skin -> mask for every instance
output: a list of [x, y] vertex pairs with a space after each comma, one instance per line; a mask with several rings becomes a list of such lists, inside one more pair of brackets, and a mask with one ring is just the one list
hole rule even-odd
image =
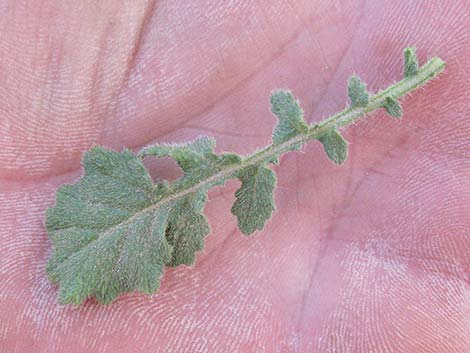
[[[0, 11], [0, 347], [7, 352], [469, 352], [470, 302], [470, 141], [469, 97], [470, 91], [470, 6], [464, 1], [218, 1], [89, 1], [81, 0], [33, 1], [1, 0]], [[156, 141], [183, 141], [205, 133], [218, 139], [218, 150], [246, 153], [268, 144], [275, 120], [269, 111], [268, 98], [273, 88], [290, 88], [301, 99], [308, 122], [319, 120], [345, 107], [347, 77], [356, 71], [374, 92], [402, 78], [402, 49], [411, 44], [417, 46], [420, 60], [437, 54], [447, 62], [446, 73], [402, 102], [405, 114], [401, 124], [380, 112], [344, 132], [350, 144], [349, 159], [340, 169], [329, 162], [318, 143], [312, 143], [301, 152], [285, 155], [278, 168], [277, 211], [265, 230], [248, 239], [240, 234], [230, 210], [237, 181], [212, 191], [206, 211], [213, 229], [194, 268], [167, 269], [158, 294], [149, 297], [136, 293], [124, 295], [107, 307], [90, 300], [78, 307], [57, 305], [57, 288], [47, 280], [44, 267], [52, 249], [43, 225], [45, 210], [53, 204], [57, 186], [75, 181], [81, 174], [80, 157], [95, 143], [120, 150], [123, 146], [134, 148]], [[175, 178], [179, 174], [172, 163], [149, 162], [150, 171], [155, 178]]]

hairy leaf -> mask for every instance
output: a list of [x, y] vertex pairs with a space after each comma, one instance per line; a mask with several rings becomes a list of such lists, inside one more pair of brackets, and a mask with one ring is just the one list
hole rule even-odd
[[351, 101], [351, 108], [362, 107], [366, 107], [369, 102], [369, 94], [366, 88], [366, 84], [362, 82], [358, 76], [354, 75], [350, 77], [348, 85], [348, 95]]
[[[47, 271], [51, 280], [59, 284], [59, 298], [62, 303], [80, 303], [90, 297], [96, 297], [100, 302], [108, 303], [121, 293], [136, 290], [151, 294], [157, 289], [165, 266], [193, 265], [197, 251], [204, 249], [204, 237], [211, 231], [203, 212], [208, 190], [233, 178], [239, 178], [242, 184], [235, 194], [236, 199], [232, 209], [242, 233], [250, 234], [263, 228], [275, 209], [273, 193], [276, 183], [275, 173], [266, 165], [279, 163], [279, 157], [286, 152], [299, 149], [302, 144], [317, 139], [322, 143], [329, 158], [336, 164], [344, 163], [348, 152], [348, 144], [333, 126], [342, 127], [355, 122], [379, 107], [384, 107], [394, 118], [402, 115], [401, 107], [396, 99], [423, 85], [445, 69], [445, 62], [435, 57], [419, 68], [414, 49], [409, 47], [405, 52], [405, 78], [370, 99], [365, 85], [355, 75], [350, 79], [348, 88], [353, 108], [361, 106], [365, 109], [347, 109], [309, 127], [305, 122], [299, 104], [289, 91], [275, 91], [271, 98], [271, 109], [279, 121], [273, 133], [273, 143], [243, 158], [233, 153], [214, 154], [214, 139], [204, 137], [182, 144], [163, 144], [146, 147], [136, 156], [128, 150], [117, 152], [98, 147], [85, 154], [83, 161], [84, 177], [73, 185], [66, 185], [58, 189], [56, 204], [47, 211], [46, 227], [53, 244], [53, 252], [47, 266]], [[146, 156], [173, 158], [183, 171], [183, 176], [174, 182], [161, 181], [154, 185], [141, 160]]]
[[414, 47], [409, 47], [404, 50], [404, 77], [408, 78], [409, 77], [415, 76], [418, 72], [419, 67], [419, 63], [416, 52], [416, 48]]
[[386, 97], [384, 107], [389, 115], [390, 115], [395, 118], [401, 118], [403, 114], [403, 111], [401, 106], [399, 102], [396, 100], [390, 97]]
[[60, 284], [59, 298], [61, 303], [80, 303], [87, 298], [93, 296], [103, 303], [109, 302], [122, 293], [135, 290], [150, 294], [157, 290], [164, 264], [170, 261], [172, 248], [165, 236], [170, 205], [150, 208], [155, 201], [154, 186], [140, 159], [127, 150], [120, 152], [110, 151], [100, 147], [96, 147], [84, 155], [85, 175], [78, 183], [61, 187], [58, 192], [56, 205], [47, 211], [46, 226], [53, 244], [53, 254], [47, 266], [47, 270], [51, 280]]
[[333, 162], [338, 165], [342, 164], [346, 160], [348, 153], [348, 146], [347, 142], [341, 135], [337, 130], [332, 130], [318, 139], [323, 145], [325, 151], [329, 159]]
[[258, 230], [262, 230], [265, 224], [272, 214], [275, 209], [273, 193], [276, 183], [276, 178], [274, 172], [270, 169], [264, 166], [255, 165], [244, 168], [238, 173], [238, 177], [243, 185], [235, 192], [236, 200], [232, 207], [231, 211], [237, 218], [240, 231], [245, 235], [249, 235]]
[[278, 90], [273, 92], [270, 99], [271, 103], [271, 109], [278, 119], [278, 123], [275, 128], [273, 134], [273, 140], [274, 144], [280, 144], [299, 134], [304, 134], [308, 132], [308, 126], [304, 120], [303, 116], [303, 112], [300, 107], [299, 102], [295, 99], [290, 91]]

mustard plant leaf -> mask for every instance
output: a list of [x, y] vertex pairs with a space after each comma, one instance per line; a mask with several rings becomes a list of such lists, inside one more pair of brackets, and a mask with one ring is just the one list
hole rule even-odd
[[[435, 56], [420, 68], [414, 48], [406, 48], [405, 53], [405, 79], [370, 98], [365, 85], [357, 76], [352, 76], [347, 87], [352, 106], [310, 127], [303, 120], [303, 113], [298, 102], [289, 91], [274, 91], [271, 97], [271, 110], [279, 119], [273, 133], [273, 143], [243, 158], [233, 153], [215, 154], [215, 140], [204, 136], [184, 144], [161, 144], [145, 147], [137, 156], [128, 150], [117, 153], [98, 146], [86, 153], [83, 160], [84, 177], [74, 184], [62, 186], [58, 191], [55, 205], [48, 210], [46, 216], [46, 228], [52, 242], [52, 253], [46, 269], [51, 280], [59, 284], [59, 302], [79, 304], [91, 296], [103, 303], [109, 303], [121, 293], [139, 291], [150, 294], [157, 290], [165, 266], [192, 265], [198, 251], [203, 249], [205, 236], [211, 231], [203, 211], [209, 189], [235, 177], [241, 181], [232, 209], [242, 233], [248, 235], [263, 228], [275, 209], [274, 194], [276, 179], [274, 172], [266, 165], [279, 163], [279, 157], [286, 152], [300, 149], [301, 145], [316, 139], [322, 143], [328, 158], [336, 164], [342, 164], [348, 156], [348, 144], [336, 129], [357, 121], [373, 110], [382, 107], [391, 115], [398, 118], [403, 114], [397, 99], [422, 86], [444, 70], [445, 62]], [[174, 159], [183, 172], [183, 176], [174, 182], [162, 181], [153, 183], [143, 163], [145, 156]]]

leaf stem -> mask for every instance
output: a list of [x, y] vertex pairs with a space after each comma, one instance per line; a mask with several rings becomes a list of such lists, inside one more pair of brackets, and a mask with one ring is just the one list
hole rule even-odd
[[363, 118], [369, 113], [384, 107], [387, 96], [396, 99], [404, 96], [425, 84], [444, 70], [446, 64], [440, 58], [434, 57], [421, 67], [414, 76], [407, 77], [383, 90], [376, 94], [371, 96], [369, 102], [366, 106], [353, 108], [349, 107], [342, 111], [320, 122], [310, 126], [307, 132], [296, 136], [280, 144], [272, 144], [253, 153], [243, 158], [240, 164], [229, 166], [212, 175], [204, 180], [183, 189], [174, 190], [153, 205], [139, 213], [146, 212], [162, 206], [179, 198], [202, 189], [207, 188], [218, 182], [230, 179], [235, 178], [239, 171], [251, 165], [264, 164], [268, 163], [279, 156], [313, 140], [316, 140], [333, 128], [342, 128], [358, 120]]

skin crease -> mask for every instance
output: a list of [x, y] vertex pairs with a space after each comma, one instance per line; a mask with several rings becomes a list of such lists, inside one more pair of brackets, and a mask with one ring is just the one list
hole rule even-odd
[[[182, 1], [36, 1], [0, 0], [0, 352], [470, 352], [470, 195], [470, 102], [470, 5], [465, 1]], [[194, 268], [183, 267], [166, 271], [159, 294], [149, 297], [136, 293], [124, 295], [107, 307], [90, 300], [78, 307], [57, 305], [57, 287], [48, 282], [44, 270], [52, 247], [43, 226], [45, 210], [53, 204], [57, 187], [80, 177], [80, 157], [92, 145], [99, 144], [118, 149], [125, 146], [135, 148], [156, 141], [183, 141], [205, 133], [218, 139], [218, 151], [250, 152], [267, 144], [275, 122], [267, 103], [272, 88], [290, 88], [301, 99], [308, 122], [319, 120], [345, 107], [347, 78], [356, 71], [374, 92], [402, 78], [402, 49], [416, 44], [421, 62], [435, 54], [447, 61], [446, 73], [403, 101], [404, 117], [400, 124], [380, 111], [343, 134], [350, 143], [349, 159], [340, 169], [329, 162], [318, 143], [312, 143], [301, 152], [285, 155], [278, 168], [277, 211], [265, 229], [249, 239], [241, 235], [230, 212], [236, 181], [212, 191], [206, 210], [213, 230]], [[148, 163], [154, 178], [176, 178], [175, 166], [161, 161]]]

